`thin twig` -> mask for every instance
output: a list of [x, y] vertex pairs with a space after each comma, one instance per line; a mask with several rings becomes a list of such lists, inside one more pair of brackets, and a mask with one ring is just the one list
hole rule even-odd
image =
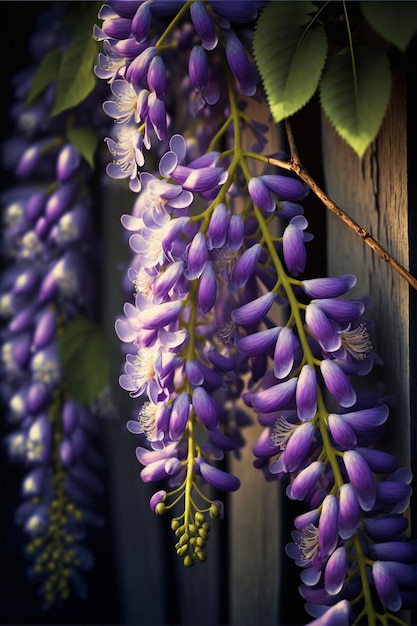
[[289, 161], [283, 161], [269, 157], [269, 164], [277, 166], [292, 171], [302, 180], [308, 185], [311, 190], [331, 212], [338, 217], [357, 234], [363, 239], [365, 243], [399, 274], [417, 291], [417, 279], [388, 253], [372, 236], [367, 230], [362, 227], [345, 212], [333, 202], [308, 173], [300, 161], [296, 147], [290, 123], [286, 119], [286, 128], [291, 157]]

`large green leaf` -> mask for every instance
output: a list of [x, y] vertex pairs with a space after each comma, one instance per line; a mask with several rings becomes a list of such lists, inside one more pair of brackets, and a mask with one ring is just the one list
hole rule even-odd
[[68, 126], [66, 133], [69, 141], [87, 161], [92, 169], [94, 166], [94, 156], [97, 146], [98, 141], [97, 132], [94, 128], [85, 126], [79, 127]]
[[61, 51], [58, 47], [49, 51], [43, 58], [40, 63], [32, 80], [30, 91], [25, 102], [26, 106], [31, 105], [50, 83], [56, 79], [58, 74], [61, 57]]
[[391, 89], [391, 74], [389, 62], [386, 52], [381, 48], [365, 45], [359, 45], [354, 51], [354, 64], [350, 52], [347, 48], [329, 59], [320, 84], [320, 95], [322, 107], [337, 131], [346, 142], [352, 147], [359, 157], [362, 157], [366, 149], [376, 136], [383, 120], [389, 102]]
[[362, 1], [360, 5], [362, 13], [373, 29], [390, 43], [394, 44], [397, 48], [404, 52], [413, 37], [417, 31], [417, 3], [413, 1]]
[[92, 36], [92, 26], [97, 15], [95, 1], [88, 10], [84, 9], [80, 14], [78, 23], [69, 45], [62, 57], [58, 75], [56, 97], [51, 115], [57, 115], [63, 111], [74, 107], [84, 100], [94, 88], [96, 80], [93, 68], [97, 58], [97, 45]]
[[58, 340], [59, 352], [65, 381], [70, 395], [80, 403], [88, 406], [92, 404], [100, 392], [109, 384], [109, 360], [104, 339], [100, 328], [86, 316], [80, 315], [64, 325]]
[[303, 107], [315, 93], [326, 60], [327, 46], [326, 34], [322, 26], [312, 23], [312, 16], [318, 9], [312, 2], [269, 2], [261, 14], [256, 25], [253, 45], [254, 57], [262, 78], [269, 104], [274, 120], [278, 122], [291, 115]]

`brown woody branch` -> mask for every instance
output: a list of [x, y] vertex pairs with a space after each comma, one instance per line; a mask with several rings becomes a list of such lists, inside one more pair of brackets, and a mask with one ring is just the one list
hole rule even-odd
[[283, 161], [273, 158], [269, 158], [269, 164], [277, 166], [292, 171], [302, 180], [308, 185], [311, 190], [331, 212], [339, 218], [350, 228], [363, 239], [365, 243], [412, 286], [417, 291], [417, 279], [388, 253], [372, 236], [367, 230], [362, 227], [345, 212], [333, 202], [308, 173], [302, 164], [299, 158], [290, 124], [286, 119], [286, 129], [290, 151], [290, 161]]

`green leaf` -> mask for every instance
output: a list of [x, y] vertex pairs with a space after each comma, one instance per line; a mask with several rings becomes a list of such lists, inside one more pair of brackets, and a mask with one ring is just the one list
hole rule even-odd
[[279, 122], [302, 108], [310, 99], [317, 89], [326, 58], [327, 50], [326, 34], [322, 26], [312, 23], [311, 13], [317, 12], [317, 7], [311, 2], [269, 2], [261, 14], [256, 25], [253, 45], [254, 57], [262, 78], [268, 101], [274, 120]]
[[395, 45], [400, 51], [404, 52], [413, 37], [417, 31], [417, 3], [412, 1], [366, 1], [360, 3], [361, 12], [375, 31], [390, 43]]
[[94, 156], [97, 146], [98, 141], [97, 132], [91, 127], [84, 126], [82, 127], [67, 126], [67, 136], [68, 140], [78, 151], [82, 155], [92, 168], [94, 168]]
[[30, 106], [49, 84], [57, 78], [61, 57], [61, 51], [58, 47], [49, 51], [42, 59], [37, 69], [32, 81], [30, 90], [25, 103], [26, 106]]
[[322, 108], [334, 126], [336, 130], [361, 158], [369, 145], [375, 138], [380, 128], [389, 102], [391, 89], [391, 75], [388, 57], [384, 49], [366, 45], [360, 45], [354, 49], [355, 64], [353, 65], [350, 51], [347, 48], [329, 59], [320, 84], [320, 95]]
[[79, 315], [64, 326], [58, 338], [58, 347], [64, 376], [70, 395], [78, 402], [85, 405], [91, 405], [99, 393], [108, 385], [109, 377], [109, 360], [104, 339], [99, 327], [86, 316]]
[[94, 88], [96, 80], [93, 69], [97, 58], [97, 45], [92, 36], [92, 25], [96, 16], [96, 5], [94, 2], [94, 14], [91, 10], [84, 10], [80, 17], [75, 31], [68, 47], [63, 54], [58, 75], [56, 96], [51, 116], [57, 115], [63, 111], [74, 107], [84, 100]]

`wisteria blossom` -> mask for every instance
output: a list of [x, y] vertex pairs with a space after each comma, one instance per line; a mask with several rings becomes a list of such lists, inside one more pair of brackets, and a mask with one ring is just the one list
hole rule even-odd
[[[122, 353], [118, 382], [132, 406], [126, 427], [135, 440], [140, 479], [150, 489], [148, 514], [169, 515], [175, 551], [187, 569], [210, 558], [210, 526], [228, 516], [230, 494], [240, 488], [240, 478], [229, 470], [228, 456], [240, 457], [247, 425], [257, 422], [259, 436], [252, 448], [253, 472], [260, 471], [273, 490], [281, 480], [288, 498], [301, 505], [284, 551], [300, 569], [300, 593], [312, 626], [404, 623], [401, 612], [415, 603], [417, 547], [409, 532], [407, 515], [413, 475], [391, 453], [378, 448], [390, 414], [391, 397], [372, 384], [378, 375], [374, 364], [382, 364], [375, 348], [368, 299], [350, 296], [358, 280], [354, 274], [324, 277], [309, 275], [309, 218], [302, 205], [311, 189], [287, 162], [272, 158], [267, 145], [271, 126], [258, 110], [269, 111], [269, 103], [255, 63], [252, 42], [258, 17], [267, 1], [168, 0], [109, 0], [99, 9], [91, 36], [100, 46], [92, 67], [99, 86], [70, 112], [54, 116], [55, 80], [43, 88], [26, 111], [23, 106], [30, 91], [30, 79], [22, 77], [15, 111], [18, 145], [4, 157], [17, 182], [2, 198], [6, 270], [1, 275], [0, 312], [5, 323], [1, 336], [2, 387], [6, 397], [8, 431], [5, 443], [11, 459], [23, 463], [22, 500], [15, 518], [30, 539], [28, 550], [47, 605], [67, 599], [74, 579], [82, 589], [78, 572], [92, 565], [92, 555], [82, 544], [85, 524], [101, 524], [95, 505], [102, 492], [102, 459], [98, 451], [100, 398], [82, 398], [83, 385], [101, 371], [100, 354], [81, 377], [67, 366], [80, 338], [96, 339], [98, 251], [96, 230], [101, 218], [88, 185], [91, 155], [76, 133], [86, 121], [99, 135], [102, 186], [130, 191], [131, 210], [120, 207], [120, 233], [129, 255], [122, 282], [124, 296], [113, 328]], [[38, 61], [56, 45], [60, 56], [70, 44], [58, 9], [50, 43], [40, 43]]]

